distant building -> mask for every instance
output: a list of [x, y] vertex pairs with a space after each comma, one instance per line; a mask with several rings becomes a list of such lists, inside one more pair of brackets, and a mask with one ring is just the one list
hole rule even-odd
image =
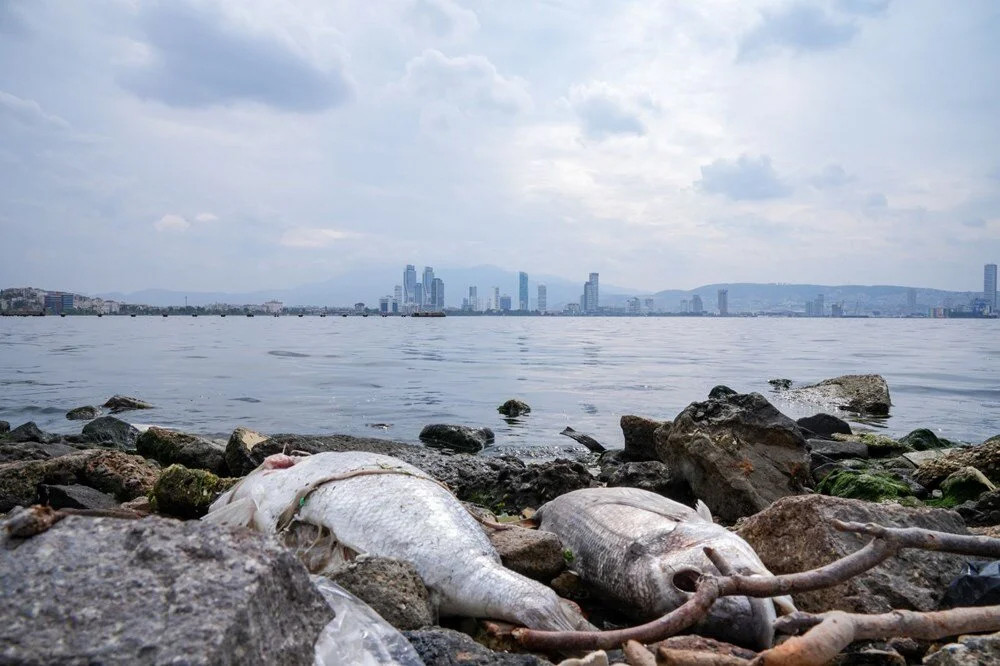
[[908, 311], [912, 312], [916, 309], [917, 303], [917, 294], [916, 289], [910, 287], [907, 291], [907, 307]]
[[987, 302], [988, 307], [994, 312], [998, 311], [997, 280], [997, 264], [986, 264], [984, 267], [984, 298]]
[[508, 295], [504, 295], [499, 298], [499, 310], [503, 312], [509, 312], [511, 309], [511, 297]]
[[403, 302], [403, 287], [400, 285], [396, 285], [394, 288], [394, 294], [393, 298], [398, 304]]
[[728, 307], [728, 289], [719, 289], [717, 296], [718, 301], [717, 303], [718, 311], [720, 316], [728, 316], [729, 312]]
[[807, 301], [805, 305], [805, 316], [810, 317], [815, 316], [815, 301]]
[[424, 294], [423, 283], [417, 282], [414, 287], [414, 294], [413, 307], [417, 310], [423, 309], [424, 300]]
[[498, 311], [500, 310], [500, 291], [499, 287], [494, 287], [493, 304], [493, 310]]
[[428, 306], [430, 305], [431, 292], [433, 287], [434, 273], [433, 267], [425, 266], [423, 273], [423, 278], [422, 282], [423, 288], [423, 300], [421, 301], [421, 305]]
[[580, 314], [580, 307], [578, 303], [568, 303], [565, 307], [565, 312], [568, 314]]
[[478, 298], [477, 294], [478, 290], [476, 286], [470, 286], [468, 290], [468, 309], [472, 311], [479, 311]]
[[358, 302], [354, 304], [354, 309], [356, 313], [362, 313], [365, 311], [366, 307], [365, 308], [365, 303], [361, 302]]
[[275, 300], [270, 301], [266, 302], [262, 305], [264, 312], [271, 314], [279, 314], [283, 311], [284, 307], [283, 302]]
[[417, 277], [414, 265], [407, 265], [403, 275], [403, 295], [405, 304], [411, 304], [415, 302], [415, 289], [417, 282]]
[[74, 309], [74, 298], [73, 294], [57, 292], [50, 292], [45, 294], [44, 299], [44, 310], [52, 314], [60, 314]]
[[528, 274], [524, 272], [519, 272], [518, 277], [519, 310], [524, 311], [529, 311], [528, 279]]
[[537, 309], [544, 314], [547, 310], [547, 287], [543, 284], [539, 284], [537, 287]]
[[599, 309], [599, 273], [590, 273], [588, 281], [585, 283], [580, 305], [583, 312], [590, 313], [596, 313]]
[[384, 315], [390, 313], [390, 304], [393, 298], [389, 296], [384, 296], [379, 299], [379, 312]]
[[628, 314], [633, 315], [637, 315], [641, 313], [640, 299], [637, 297], [629, 297], [626, 302], [626, 310]]
[[400, 314], [400, 302], [397, 298], [393, 298], [391, 304], [391, 314]]
[[594, 272], [589, 274], [589, 281], [592, 285], [593, 299], [593, 310], [596, 311], [600, 308], [599, 289], [599, 273]]
[[680, 312], [685, 313], [690, 313], [690, 301], [687, 299], [682, 299], [680, 303]]
[[831, 305], [831, 317], [838, 318], [843, 317], [843, 303], [835, 303]]
[[651, 313], [655, 311], [655, 300], [652, 298], [646, 298], [644, 301], [644, 306], [647, 313]]
[[818, 294], [814, 302], [814, 316], [822, 317], [825, 316], [825, 298], [823, 294]]
[[442, 278], [433, 278], [431, 285], [431, 290], [429, 303], [432, 310], [437, 311], [443, 310], [445, 306], [444, 285]]
[[692, 296], [691, 303], [691, 312], [696, 314], [700, 314], [704, 312], [704, 308], [702, 300], [699, 295], [696, 294]]

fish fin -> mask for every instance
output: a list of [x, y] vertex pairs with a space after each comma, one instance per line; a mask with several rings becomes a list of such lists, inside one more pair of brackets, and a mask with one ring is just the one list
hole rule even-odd
[[772, 597], [775, 607], [775, 608], [779, 615], [787, 615], [796, 612], [797, 609], [790, 595], [784, 595], [780, 596]]
[[700, 499], [698, 499], [695, 505], [695, 509], [699, 516], [700, 516], [709, 522], [713, 522], [713, 518], [710, 510], [708, 506]]
[[256, 512], [258, 508], [255, 502], [249, 497], [245, 497], [227, 504], [223, 505], [216, 509], [212, 510], [201, 519], [208, 523], [225, 526], [234, 526], [249, 527], [253, 525]]

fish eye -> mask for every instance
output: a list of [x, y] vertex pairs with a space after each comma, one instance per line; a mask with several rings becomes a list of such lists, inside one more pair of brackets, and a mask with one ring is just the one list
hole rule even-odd
[[698, 581], [701, 576], [701, 572], [696, 569], [690, 568], [677, 571], [673, 576], [671, 580], [672, 584], [678, 589], [684, 592], [692, 593], [696, 591]]

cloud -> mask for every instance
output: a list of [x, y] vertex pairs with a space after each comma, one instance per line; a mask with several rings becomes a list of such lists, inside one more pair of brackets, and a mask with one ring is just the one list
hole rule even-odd
[[865, 201], [865, 206], [869, 208], [888, 208], [888, 199], [884, 193], [876, 192], [869, 194]]
[[763, 155], [755, 159], [745, 154], [734, 160], [718, 159], [710, 164], [701, 167], [702, 179], [695, 182], [696, 187], [706, 193], [723, 195], [733, 200], [760, 200], [781, 197], [791, 193], [791, 188], [780, 180], [772, 166], [770, 157]]
[[[601, 140], [613, 135], [631, 135], [644, 136], [648, 131], [632, 103], [606, 83], [599, 82], [584, 86], [575, 86], [570, 90], [569, 101], [574, 111], [581, 120], [585, 136], [592, 139]], [[635, 101], [647, 107], [655, 105], [651, 98], [647, 96]]]
[[439, 38], [454, 37], [463, 37], [475, 32], [479, 29], [479, 22], [476, 13], [459, 5], [451, 0], [415, 0], [408, 13], [409, 19], [421, 29]]
[[199, 8], [179, 0], [142, 6], [141, 21], [151, 52], [147, 64], [123, 73], [118, 79], [124, 87], [141, 98], [157, 100], [174, 107], [205, 107], [243, 102], [256, 102], [281, 110], [301, 112], [317, 112], [345, 103], [352, 95], [352, 85], [341, 63], [335, 62], [320, 67], [275, 38], [249, 32], [227, 22], [218, 12]]
[[62, 118], [45, 112], [36, 101], [22, 98], [0, 90], [0, 118], [12, 119], [20, 124], [37, 128], [69, 129], [69, 123]]
[[194, 218], [196, 222], [205, 223], [217, 221], [219, 219], [216, 215], [209, 212], [202, 212], [197, 214]]
[[885, 13], [892, 0], [837, 0], [836, 7], [843, 12], [848, 13], [873, 16]]
[[829, 164], [821, 171], [808, 180], [811, 184], [818, 189], [838, 188], [848, 183], [853, 179], [839, 164]]
[[406, 73], [402, 81], [402, 86], [418, 97], [433, 100], [445, 99], [465, 109], [478, 109], [508, 115], [516, 115], [532, 108], [532, 99], [527, 91], [525, 82], [520, 79], [503, 77], [489, 59], [478, 55], [459, 56], [451, 58], [436, 50], [426, 50], [423, 54], [410, 60], [406, 65]]
[[190, 227], [190, 223], [182, 216], [174, 214], [165, 214], [153, 224], [154, 228], [159, 232], [181, 232], [185, 231]]
[[317, 228], [300, 227], [287, 230], [278, 241], [280, 245], [293, 248], [322, 248], [327, 247], [339, 241], [355, 239], [361, 237], [357, 233], [328, 228]]
[[762, 10], [760, 23], [744, 35], [740, 43], [737, 59], [741, 61], [753, 60], [783, 50], [788, 50], [797, 53], [835, 49], [847, 43], [859, 32], [856, 23], [837, 20], [819, 6], [795, 2], [774, 11]]

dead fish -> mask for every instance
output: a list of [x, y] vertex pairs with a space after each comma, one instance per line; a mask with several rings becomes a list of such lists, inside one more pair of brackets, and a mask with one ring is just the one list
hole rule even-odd
[[[494, 618], [545, 630], [568, 630], [592, 628], [570, 604], [560, 599], [552, 589], [505, 568], [479, 523], [447, 489], [418, 468], [388, 456], [364, 452], [327, 452], [304, 457], [277, 455], [267, 458], [264, 463], [214, 502], [205, 520], [218, 523], [247, 525], [263, 532], [280, 532], [315, 540], [314, 547], [305, 551], [303, 561], [316, 573], [334, 564], [330, 555], [338, 548], [363, 554], [400, 559], [412, 563], [438, 602], [441, 615]], [[315, 557], [320, 549], [326, 556]]]
[[[568, 549], [569, 567], [607, 599], [635, 618], [643, 621], [661, 616], [683, 604], [691, 596], [702, 573], [719, 574], [702, 550], [709, 545], [724, 557], [737, 573], [752, 575], [770, 575], [752, 548], [738, 536], [713, 522], [707, 506], [699, 502], [698, 511], [651, 492], [633, 488], [584, 488], [565, 494], [543, 505], [535, 515], [542, 529], [557, 534]], [[756, 649], [770, 647], [773, 641], [773, 625], [776, 615], [774, 602], [780, 603], [783, 610], [793, 609], [790, 598], [754, 599], [743, 597], [723, 597], [714, 604], [709, 617], [695, 628], [696, 632]]]

